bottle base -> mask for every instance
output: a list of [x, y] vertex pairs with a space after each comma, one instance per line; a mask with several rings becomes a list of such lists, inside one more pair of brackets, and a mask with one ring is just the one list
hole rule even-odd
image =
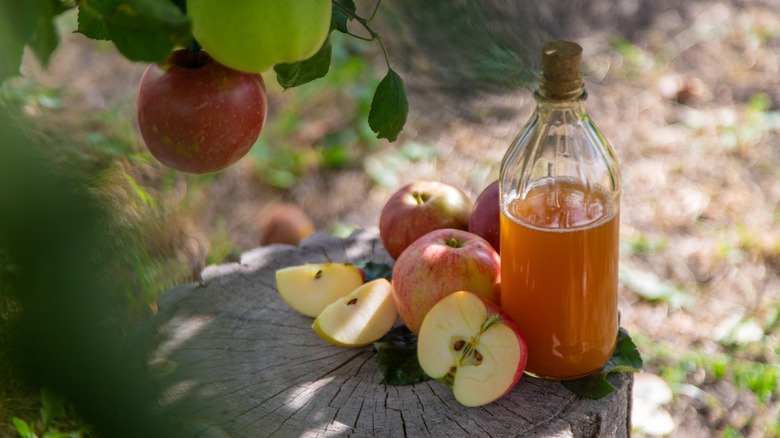
[[524, 373], [525, 374], [538, 379], [550, 381], [565, 381], [574, 380], [590, 376], [598, 373], [604, 368], [602, 367], [595, 370], [591, 371], [585, 373], [572, 376], [552, 376], [531, 372], [526, 370]]

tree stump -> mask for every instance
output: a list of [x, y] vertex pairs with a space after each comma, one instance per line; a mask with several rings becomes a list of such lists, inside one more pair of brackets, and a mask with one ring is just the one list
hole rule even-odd
[[407, 386], [386, 386], [380, 383], [382, 376], [375, 362], [373, 347], [349, 348], [333, 346], [320, 339], [311, 329], [312, 319], [298, 314], [279, 298], [275, 283], [275, 269], [306, 263], [373, 261], [392, 264], [375, 231], [358, 231], [345, 240], [317, 232], [298, 246], [276, 245], [258, 248], [242, 254], [240, 263], [209, 266], [202, 273], [202, 282], [175, 287], [160, 298], [159, 312], [141, 326], [138, 334], [144, 346], [140, 351], [161, 392], [160, 408], [182, 421], [190, 435], [248, 437], [328, 436], [471, 437], [477, 436], [568, 437], [621, 437], [630, 435], [630, 405], [633, 374], [616, 372], [609, 378], [618, 390], [598, 402], [576, 396], [558, 383], [523, 376], [511, 393], [489, 405], [470, 409], [460, 405], [443, 384], [431, 380]]

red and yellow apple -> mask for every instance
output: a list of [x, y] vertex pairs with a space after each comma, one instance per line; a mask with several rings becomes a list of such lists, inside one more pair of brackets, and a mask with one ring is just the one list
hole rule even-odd
[[381, 239], [386, 249], [392, 258], [397, 259], [404, 250], [422, 235], [434, 230], [448, 228], [466, 230], [472, 209], [472, 202], [464, 192], [457, 188], [444, 183], [433, 181], [416, 181], [407, 184], [398, 190], [389, 198], [380, 214], [379, 229]]
[[419, 238], [403, 252], [394, 265], [392, 276], [395, 302], [401, 317], [407, 327], [414, 333], [419, 333], [424, 317], [433, 306], [446, 295], [463, 290], [477, 294], [494, 303], [500, 304], [500, 259], [498, 254], [489, 243], [482, 238], [466, 231], [453, 229], [442, 229], [430, 232]]
[[429, 376], [442, 382], [450, 387], [456, 400], [464, 406], [480, 406], [494, 401], [505, 395], [517, 384], [525, 369], [527, 360], [527, 347], [523, 336], [515, 322], [497, 305], [481, 297], [466, 291], [458, 291], [443, 298], [432, 307], [424, 319], [419, 334], [417, 352], [420, 366]]
[[485, 188], [480, 194], [474, 204], [474, 207], [469, 220], [468, 231], [476, 234], [482, 237], [490, 243], [496, 251], [500, 253], [500, 218], [499, 181], [494, 181]]
[[172, 56], [164, 63], [150, 65], [143, 74], [138, 88], [137, 105], [138, 124], [144, 141], [152, 155], [167, 166], [183, 172], [204, 173], [221, 170], [242, 158], [252, 147], [261, 133], [266, 120], [267, 108], [265, 85], [261, 75], [240, 72], [221, 65], [204, 52], [193, 52], [181, 49], [173, 52]]

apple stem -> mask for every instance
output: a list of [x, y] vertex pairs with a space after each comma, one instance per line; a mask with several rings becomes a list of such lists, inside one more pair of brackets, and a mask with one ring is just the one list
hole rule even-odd
[[493, 314], [485, 321], [481, 327], [481, 333], [483, 333], [494, 323], [501, 317], [497, 314]]
[[418, 204], [418, 205], [422, 205], [426, 203], [429, 198], [429, 196], [423, 193], [421, 193], [416, 191], [412, 193], [412, 195]]
[[445, 244], [450, 247], [455, 248], [460, 248], [461, 246], [461, 242], [455, 237], [451, 237], [451, 238], [447, 240]]
[[190, 44], [187, 48], [190, 52], [197, 53], [201, 51], [202, 49], [201, 45], [198, 42], [195, 38], [193, 38]]

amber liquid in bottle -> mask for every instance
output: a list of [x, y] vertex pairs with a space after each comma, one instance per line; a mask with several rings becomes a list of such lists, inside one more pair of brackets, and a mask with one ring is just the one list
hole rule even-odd
[[619, 216], [609, 195], [588, 189], [572, 181], [551, 181], [532, 188], [524, 200], [514, 201], [505, 207], [508, 214], [501, 214], [502, 306], [522, 328], [529, 348], [527, 367], [529, 373], [552, 379], [567, 379], [587, 375], [599, 370], [613, 353], [618, 325], [617, 316], [617, 261]]
[[607, 363], [615, 348], [619, 322], [617, 310], [620, 177], [617, 162], [609, 145], [586, 114], [583, 105], [586, 95], [579, 69], [581, 48], [573, 42], [553, 42], [544, 47], [540, 87], [536, 94], [537, 109], [507, 152], [502, 163], [500, 182], [501, 216], [501, 306], [522, 329], [528, 348], [527, 373], [543, 378], [561, 380], [578, 378], [598, 371]]

